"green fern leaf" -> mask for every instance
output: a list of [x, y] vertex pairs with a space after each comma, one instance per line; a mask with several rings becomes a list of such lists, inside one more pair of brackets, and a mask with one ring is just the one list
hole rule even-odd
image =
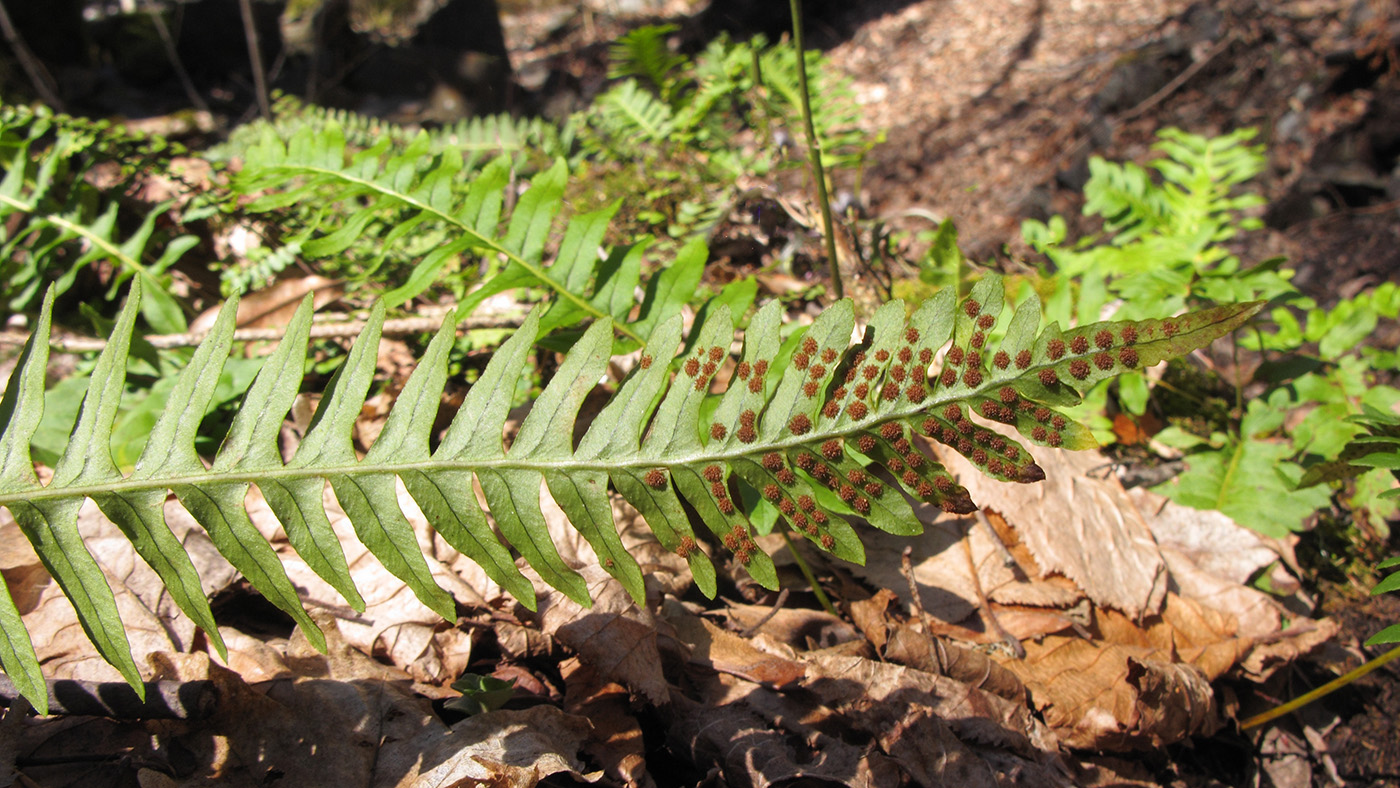
[[350, 155], [343, 130], [331, 120], [317, 130], [302, 128], [285, 142], [269, 130], [247, 152], [244, 167], [234, 182], [239, 192], [256, 197], [247, 207], [252, 212], [277, 210], [295, 203], [335, 202], [347, 206], [349, 214], [322, 236], [300, 240], [303, 254], [312, 257], [338, 254], [363, 237], [369, 228], [388, 222], [387, 243], [431, 224], [451, 230], [452, 238], [418, 262], [405, 282], [384, 296], [387, 307], [402, 304], [442, 278], [444, 269], [466, 253], [481, 253], [504, 264], [460, 302], [456, 317], [463, 318], [491, 295], [521, 287], [541, 287], [553, 293], [556, 307], [543, 319], [546, 330], [581, 321], [612, 317], [615, 331], [636, 346], [656, 322], [675, 312], [694, 295], [705, 255], [702, 247], [690, 248], [649, 285], [637, 324], [624, 320], [634, 304], [632, 292], [639, 280], [641, 244], [615, 258], [600, 259], [597, 251], [617, 206], [572, 217], [565, 226], [561, 251], [552, 264], [545, 264], [543, 251], [562, 206], [568, 168], [561, 160], [532, 179], [508, 217], [504, 216], [505, 194], [511, 179], [509, 161], [499, 158], [478, 172], [464, 193], [447, 187], [464, 169], [460, 155], [450, 149], [435, 157], [430, 155], [430, 138], [422, 134], [401, 153], [391, 154], [388, 142]]
[[[751, 321], [739, 360], [729, 358], [735, 327], [727, 305], [712, 306], [683, 347], [679, 315], [656, 320], [637, 366], [574, 447], [572, 437], [579, 407], [605, 371], [614, 339], [610, 318], [598, 319], [582, 334], [507, 446], [502, 434], [516, 381], [523, 373], [549, 311], [537, 308], [495, 353], [433, 452], [429, 435], [446, 378], [453, 323], [446, 320], [402, 392], [381, 434], [362, 460], [355, 456], [349, 433], [369, 389], [385, 307], [377, 303], [291, 461], [281, 462], [274, 439], [299, 385], [311, 305], [304, 302], [285, 340], [259, 374], [210, 468], [195, 457], [193, 431], [230, 349], [232, 301], [183, 373], [134, 473], [122, 479], [105, 450], [142, 289], [135, 287], [104, 355], [69, 445], [47, 487], [36, 482], [26, 445], [44, 405], [40, 394], [51, 298], [0, 406], [0, 496], [74, 605], [99, 651], [136, 685], [140, 685], [110, 590], [75, 530], [76, 509], [91, 496], [120, 524], [195, 622], [218, 638], [192, 569], [169, 541], [160, 506], [172, 489], [221, 551], [269, 599], [293, 616], [316, 645], [323, 642], [267, 542], [253, 528], [242, 505], [247, 486], [256, 483], [307, 563], [360, 606], [320, 505], [328, 482], [362, 542], [429, 607], [453, 617], [454, 601], [435, 584], [397, 500], [395, 479], [401, 480], [436, 530], [529, 606], [535, 596], [506, 549], [511, 547], [550, 584], [584, 605], [589, 596], [581, 575], [560, 557], [540, 509], [545, 487], [612, 573], [639, 602], [644, 598], [641, 570], [619, 541], [607, 495], [610, 487], [640, 511], [662, 546], [686, 558], [702, 592], [715, 593], [718, 574], [706, 544], [721, 545], [761, 583], [777, 586], [772, 561], [756, 547], [742, 502], [748, 489], [775, 506], [795, 533], [840, 558], [861, 562], [865, 555], [854, 525], [863, 522], [899, 535], [919, 532], [911, 499], [962, 513], [975, 508], [965, 489], [913, 443], [919, 436], [947, 444], [991, 477], [1029, 483], [1045, 476], [1022, 446], [985, 423], [999, 421], [1034, 443], [1075, 448], [1093, 445], [1087, 431], [1058, 412], [1100, 379], [1194, 349], [1239, 326], [1260, 304], [1226, 306], [1173, 319], [1041, 328], [1034, 298], [1019, 305], [998, 348], [988, 347], [989, 330], [1003, 318], [1003, 283], [987, 276], [960, 305], [946, 289], [906, 319], [898, 301], [877, 309], [854, 348], [852, 301], [829, 306], [794, 342], [789, 361], [779, 368], [779, 305], [767, 304]], [[36, 692], [37, 663], [16, 629], [17, 614], [0, 600], [7, 636], [0, 659], [26, 693]], [[722, 366], [733, 364], [732, 380], [713, 409], [702, 407]], [[473, 492], [476, 481], [506, 545], [496, 539]], [[534, 230], [527, 221], [511, 245], [524, 256]]]

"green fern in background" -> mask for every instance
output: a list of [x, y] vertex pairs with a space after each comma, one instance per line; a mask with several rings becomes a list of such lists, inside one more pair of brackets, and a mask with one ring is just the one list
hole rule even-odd
[[1164, 317], [1199, 303], [1234, 303], [1285, 296], [1296, 292], [1288, 282], [1293, 272], [1279, 269], [1281, 258], [1245, 268], [1226, 245], [1262, 223], [1246, 212], [1263, 204], [1263, 197], [1253, 193], [1233, 194], [1237, 187], [1262, 172], [1266, 164], [1262, 146], [1247, 145], [1257, 132], [1246, 128], [1223, 136], [1205, 137], [1170, 128], [1159, 131], [1156, 149], [1166, 155], [1150, 163], [1162, 181], [1158, 184], [1149, 170], [1132, 163], [1114, 163], [1092, 156], [1089, 165], [1091, 175], [1085, 186], [1084, 215], [1101, 217], [1105, 232], [1067, 245], [1067, 223], [1056, 215], [1047, 224], [1028, 219], [1021, 228], [1026, 242], [1054, 265], [1053, 274], [1045, 285], [1047, 312], [1053, 319], [1092, 321], [1114, 300], [1122, 300], [1114, 312], [1123, 318]]
[[[1187, 506], [1223, 511], [1241, 524], [1275, 537], [1301, 529], [1316, 512], [1330, 506], [1333, 488], [1300, 483], [1307, 467], [1336, 456], [1361, 429], [1347, 417], [1400, 402], [1400, 391], [1377, 382], [1377, 371], [1397, 368], [1396, 354], [1362, 346], [1380, 319], [1400, 314], [1400, 288], [1387, 284], [1323, 311], [1292, 287], [1281, 257], [1246, 268], [1228, 246], [1262, 224], [1248, 213], [1263, 204], [1263, 197], [1240, 189], [1267, 165], [1262, 146], [1250, 145], [1256, 131], [1247, 128], [1213, 139], [1169, 128], [1160, 132], [1156, 149], [1165, 154], [1146, 168], [1091, 158], [1084, 214], [1102, 218], [1105, 234], [1066, 244], [1067, 225], [1061, 217], [1023, 224], [1024, 239], [1055, 266], [1023, 287], [1045, 293], [1046, 317], [1068, 323], [1095, 321], [1107, 310], [1119, 318], [1163, 317], [1203, 303], [1237, 303], [1265, 299], [1275, 304], [1268, 318], [1238, 339], [1242, 348], [1288, 355], [1289, 363], [1263, 363], [1254, 374], [1264, 393], [1243, 403], [1242, 390], [1248, 381], [1237, 381], [1237, 411], [1229, 424], [1172, 426], [1155, 436], [1161, 443], [1186, 451], [1187, 471], [1155, 489]], [[1396, 505], [1379, 495], [1391, 485], [1387, 475], [1374, 471], [1337, 486], [1349, 508], [1383, 535]], [[1121, 375], [1113, 384], [1118, 405], [1129, 414], [1145, 414], [1152, 391], [1143, 374]], [[1075, 414], [1090, 423], [1100, 441], [1115, 440], [1105, 413], [1110, 392], [1106, 384], [1090, 394]], [[1318, 352], [1304, 363], [1298, 363], [1312, 345]]]
[[[761, 36], [745, 43], [719, 37], [693, 58], [671, 52], [667, 39], [677, 29], [673, 26], [647, 26], [632, 31], [612, 45], [609, 75], [619, 80], [573, 118], [582, 148], [601, 169], [612, 163], [641, 161], [653, 182], [650, 195], [654, 207], [646, 217], [676, 238], [705, 232], [727, 213], [737, 192], [733, 182], [740, 176], [763, 176], [780, 167], [802, 166], [802, 157], [786, 155], [785, 147], [800, 140], [801, 124], [797, 54], [789, 42], [770, 46]], [[849, 80], [830, 69], [819, 51], [805, 54], [812, 81], [812, 113], [826, 168], [859, 170], [867, 153], [882, 137], [861, 129], [859, 108]], [[753, 132], [751, 142], [735, 142], [744, 132]]]
[[[186, 320], [181, 305], [168, 294], [168, 269], [199, 242], [192, 234], [164, 238], [155, 225], [169, 205], [158, 205], [136, 218], [110, 190], [100, 190], [86, 180], [100, 164], [109, 168], [106, 179], [124, 183], [138, 170], [168, 171], [169, 158], [179, 151], [158, 138], [146, 138], [111, 125], [23, 107], [0, 105], [0, 159], [5, 173], [0, 185], [0, 296], [10, 311], [30, 309], [50, 282], [62, 293], [68, 290], [84, 267], [105, 262], [115, 270], [106, 297], [112, 300], [130, 278], [140, 278], [153, 294], [142, 313], [156, 331], [175, 333], [185, 330]], [[133, 231], [123, 226], [139, 219]]]
[[[385, 306], [394, 307], [422, 294], [430, 286], [448, 283], [457, 290], [459, 319], [491, 296], [513, 288], [538, 287], [547, 290], [554, 304], [541, 319], [543, 331], [603, 317], [615, 321], [617, 333], [636, 346], [655, 325], [675, 313], [696, 294], [707, 252], [702, 243], [692, 243], [679, 252], [673, 262], [648, 282], [638, 315], [631, 316], [647, 241], [617, 247], [604, 257], [599, 251], [618, 203], [597, 211], [569, 216], [553, 264], [544, 263], [545, 247], [562, 207], [569, 173], [561, 160], [529, 182], [510, 212], [505, 208], [512, 185], [508, 159], [497, 158], [479, 170], [466, 188], [455, 188], [465, 163], [452, 148], [432, 157], [427, 135], [421, 135], [400, 152], [391, 154], [388, 142], [351, 154], [338, 124], [330, 123], [318, 129], [304, 128], [285, 141], [265, 129], [260, 142], [247, 148], [234, 188], [239, 193], [257, 197], [245, 209], [256, 214], [295, 204], [340, 205], [346, 213], [334, 213], [324, 232], [314, 224], [296, 240], [304, 256], [330, 258], [371, 237], [390, 247], [410, 235], [434, 238], [433, 249], [417, 260], [398, 286], [384, 295]], [[737, 285], [731, 294], [747, 289], [752, 301], [752, 282]]]

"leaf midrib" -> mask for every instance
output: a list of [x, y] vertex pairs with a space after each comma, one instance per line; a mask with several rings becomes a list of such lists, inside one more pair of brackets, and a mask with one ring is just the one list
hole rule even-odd
[[263, 481], [326, 478], [337, 475], [401, 474], [415, 472], [492, 470], [565, 471], [604, 471], [633, 468], [643, 469], [730, 462], [736, 459], [789, 450], [876, 429], [885, 422], [918, 414], [945, 404], [962, 401], [978, 395], [976, 391], [940, 399], [931, 397], [918, 407], [891, 412], [857, 425], [847, 423], [843, 429], [814, 430], [801, 436], [790, 435], [775, 441], [658, 457], [600, 458], [585, 460], [571, 458], [541, 459], [508, 457], [456, 460], [391, 461], [310, 467], [284, 467], [259, 470], [234, 468], [226, 472], [115, 480], [109, 483], [23, 489], [0, 494], [0, 507], [23, 501], [37, 501], [103, 494], [118, 494], [212, 484], [256, 483]]

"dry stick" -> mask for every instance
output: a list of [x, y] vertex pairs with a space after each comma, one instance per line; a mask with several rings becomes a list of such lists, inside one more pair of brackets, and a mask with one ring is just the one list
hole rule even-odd
[[265, 71], [261, 56], [259, 41], [251, 3], [251, 0], [240, 0], [239, 4], [252, 68], [256, 95], [261, 114], [266, 119], [270, 119], [271, 113]]
[[64, 105], [58, 95], [56, 83], [43, 64], [28, 47], [14, 25], [3, 3], [0, 3], [0, 29], [40, 98], [55, 111], [64, 112]]
[[1132, 119], [1144, 113], [1173, 93], [1236, 40], [1233, 34], [1219, 41], [1202, 57], [1193, 63], [1154, 94], [1122, 114], [1116, 118], [1117, 122], [1121, 123]]
[[196, 88], [178, 53], [173, 37], [159, 9], [151, 8], [148, 12], [152, 23], [156, 30], [161, 40], [167, 56], [190, 102], [200, 111], [207, 113], [211, 112], [210, 108]]
[[946, 674], [949, 661], [943, 643], [933, 632], [933, 623], [923, 606], [918, 586], [914, 578], [912, 564], [912, 546], [906, 546], [902, 553], [900, 571], [907, 581], [911, 598], [911, 610], [918, 618], [923, 627], [929, 656], [927, 662], [928, 666], [937, 666], [940, 672]]
[[[417, 317], [385, 320], [382, 332], [385, 336], [436, 332], [441, 326], [441, 318]], [[103, 350], [107, 344], [106, 339], [81, 337], [55, 337], [50, 339], [50, 347], [54, 352], [69, 353], [95, 352]], [[340, 323], [322, 323], [311, 326], [310, 333], [311, 338], [346, 337], [359, 335], [365, 324], [362, 319]], [[197, 346], [207, 335], [207, 331], [179, 334], [146, 336], [144, 340], [158, 349]], [[285, 336], [285, 327], [273, 328], [248, 328], [235, 330], [233, 337], [234, 342], [277, 341]], [[521, 320], [492, 317], [475, 318], [469, 317], [457, 323], [457, 331], [491, 328], [518, 328]], [[0, 332], [0, 345], [24, 345], [28, 340], [28, 335], [14, 332]]]
[[821, 147], [814, 128], [810, 104], [805, 55], [801, 6], [801, 0], [790, 0], [790, 4], [798, 69], [799, 92], [802, 118], [817, 189], [819, 205], [822, 213], [824, 236], [835, 297], [840, 300], [845, 294], [837, 254], [834, 227], [821, 157]]
[[744, 638], [749, 638], [758, 632], [760, 628], [771, 620], [782, 608], [786, 602], [790, 592], [790, 588], [782, 588], [769, 611], [757, 621], [740, 632], [739, 635]]
[[1014, 558], [996, 530], [992, 525], [983, 511], [979, 509], [974, 513], [978, 522], [985, 530], [1002, 559], [1003, 567], [1012, 568], [1019, 566], [1015, 558]]
[[1018, 659], [1026, 658], [1026, 652], [1020, 641], [1007, 632], [1000, 623], [981, 584], [978, 570], [973, 558], [969, 535], [965, 535], [961, 541], [967, 561], [974, 589], [987, 622], [996, 636], [1001, 640], [1011, 649]]

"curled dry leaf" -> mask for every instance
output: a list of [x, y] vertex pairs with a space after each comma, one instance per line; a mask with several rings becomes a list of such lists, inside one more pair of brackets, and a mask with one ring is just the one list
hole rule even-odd
[[999, 485], [978, 471], [956, 452], [938, 451], [940, 458], [983, 507], [1001, 512], [1016, 530], [1044, 573], [1060, 574], [1075, 582], [1097, 605], [1112, 607], [1134, 617], [1159, 610], [1167, 589], [1166, 567], [1147, 525], [1116, 478], [1093, 473], [1110, 463], [1099, 452], [1053, 449], [1030, 444], [1028, 450], [1040, 466], [1057, 470], [1037, 485]]
[[600, 567], [593, 565], [580, 570], [593, 600], [592, 608], [585, 608], [542, 582], [528, 567], [525, 574], [534, 582], [539, 601], [538, 619], [541, 630], [574, 651], [603, 676], [623, 684], [646, 697], [653, 704], [662, 705], [668, 702], [670, 694], [662, 669], [657, 643], [656, 623], [650, 612], [637, 607], [624, 588]]
[[409, 788], [439, 788], [443, 786], [487, 785], [502, 788], [532, 788], [551, 775], [564, 774], [579, 781], [594, 782], [602, 776], [597, 773], [584, 774], [576, 755], [591, 729], [587, 719], [566, 714], [553, 706], [543, 705], [520, 711], [498, 710], [468, 718], [444, 733], [436, 731], [418, 741], [424, 767], [416, 780], [406, 784]]
[[665, 607], [665, 617], [675, 630], [677, 638], [689, 648], [689, 663], [733, 675], [761, 685], [780, 689], [796, 684], [806, 675], [805, 666], [797, 661], [761, 651], [748, 640], [687, 612], [679, 602], [669, 601]]
[[671, 748], [703, 769], [717, 770], [723, 784], [736, 788], [766, 788], [802, 778], [807, 784], [864, 788], [881, 788], [902, 783], [901, 771], [890, 758], [880, 752], [872, 752], [817, 729], [803, 725], [801, 716], [785, 716], [781, 726], [773, 721], [774, 712], [762, 713], [766, 704], [785, 700], [781, 694], [721, 673], [715, 677], [717, 684], [731, 684], [744, 699], [739, 702], [715, 704], [695, 701], [677, 694], [667, 738]]
[[1003, 665], [1018, 675], [1030, 691], [1033, 703], [1056, 733], [1070, 746], [1100, 750], [1154, 749], [1193, 735], [1209, 735], [1219, 727], [1210, 680], [1229, 669], [1252, 644], [1252, 640], [1235, 637], [1233, 618], [1170, 594], [1161, 613], [1140, 625], [1113, 611], [1100, 611], [1095, 641], [1057, 635], [1026, 644], [1026, 660], [1003, 660]]
[[600, 765], [605, 776], [630, 788], [656, 788], [648, 771], [645, 757], [646, 745], [641, 725], [631, 711], [630, 692], [619, 684], [601, 678], [595, 670], [574, 657], [560, 664], [560, 672], [565, 684], [565, 709], [570, 714], [589, 721], [593, 731], [582, 747], [592, 760]]

